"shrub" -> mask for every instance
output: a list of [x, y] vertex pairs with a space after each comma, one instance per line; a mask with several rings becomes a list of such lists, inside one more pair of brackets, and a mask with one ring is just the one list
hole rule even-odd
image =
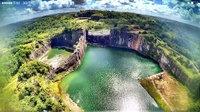
[[18, 79], [20, 81], [26, 80], [33, 76], [37, 75], [38, 74], [43, 75], [47, 75], [50, 69], [51, 68], [47, 65], [41, 62], [37, 61], [30, 61], [32, 62], [28, 62], [28, 63], [21, 66], [19, 71], [18, 74], [19, 74]]

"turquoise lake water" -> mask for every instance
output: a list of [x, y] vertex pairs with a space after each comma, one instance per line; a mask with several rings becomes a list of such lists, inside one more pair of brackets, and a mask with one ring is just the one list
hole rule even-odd
[[139, 83], [138, 79], [146, 77], [161, 72], [161, 70], [158, 64], [151, 60], [143, 57], [134, 52], [135, 51], [113, 48], [105, 48], [88, 46], [84, 58], [80, 67], [75, 71], [69, 74], [64, 78], [62, 80], [61, 84], [61, 88], [67, 92], [70, 96], [70, 98], [86, 111], [132, 111], [130, 112], [137, 111], [148, 111], [161, 110], [153, 99], [145, 90]]

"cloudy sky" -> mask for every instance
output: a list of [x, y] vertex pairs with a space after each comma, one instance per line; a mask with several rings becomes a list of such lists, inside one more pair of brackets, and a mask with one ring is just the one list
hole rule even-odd
[[0, 26], [2, 26], [11, 23], [24, 20], [42, 16], [59, 13], [69, 12], [73, 12], [77, 11], [90, 9], [103, 10], [111, 10], [138, 13], [148, 15], [157, 16], [170, 19], [175, 20], [194, 25], [200, 27], [200, 0], [1, 0], [0, 5], [0, 19], [1, 17]]

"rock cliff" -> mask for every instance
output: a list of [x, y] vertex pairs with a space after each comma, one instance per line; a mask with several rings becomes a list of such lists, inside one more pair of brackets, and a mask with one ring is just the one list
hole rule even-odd
[[[59, 67], [54, 69], [54, 71], [53, 69], [54, 73], [59, 73], [65, 71], [66, 71], [70, 68], [72, 68], [72, 70], [78, 69], [76, 68], [81, 64], [81, 60], [83, 59], [85, 51], [87, 46], [86, 41], [86, 33], [82, 31], [81, 35], [82, 34], [80, 37], [79, 37], [77, 42], [78, 42], [74, 51], [72, 55], [64, 61], [62, 63], [61, 62]], [[72, 42], [76, 43], [76, 39], [78, 38], [75, 38]], [[57, 40], [60, 40], [58, 39], [60, 38], [56, 37]], [[61, 41], [61, 45], [63, 45], [62, 43]], [[55, 40], [53, 39], [52, 39], [53, 41]], [[56, 44], [59, 45], [59, 43]]]
[[100, 31], [90, 32], [88, 34], [88, 31], [86, 31], [87, 33], [86, 37], [88, 38], [86, 38], [88, 43], [90, 43], [94, 45], [99, 45], [108, 46], [110, 41], [109, 40], [110, 31], [104, 31], [106, 30], [102, 31], [104, 30]]
[[[165, 71], [166, 71], [171, 74], [175, 76], [177, 80], [181, 81], [184, 84], [189, 87], [192, 91], [196, 91], [198, 86], [194, 86], [197, 85], [198, 85], [191, 76], [190, 78], [189, 75], [182, 69], [181, 68], [174, 59], [167, 54], [161, 49], [160, 50], [159, 46], [155, 46], [154, 44], [147, 41], [144, 38], [140, 37], [142, 38], [141, 40], [137, 39], [138, 43], [140, 43], [140, 45], [139, 49], [135, 50], [137, 51], [143, 55], [147, 56], [153, 59], [158, 62], [161, 68]], [[193, 68], [195, 68], [194, 65]], [[198, 71], [195, 72], [198, 73]], [[197, 73], [196, 75], [198, 75]]]
[[30, 59], [33, 60], [41, 56], [47, 51], [51, 48], [57, 48], [66, 49], [70, 51], [73, 51], [74, 49], [74, 45], [78, 44], [75, 42], [78, 42], [80, 37], [84, 34], [84, 31], [81, 29], [77, 29], [77, 30], [65, 32], [64, 33], [54, 37], [49, 40], [45, 43], [44, 42], [40, 43], [41, 45], [41, 47], [33, 51], [32, 52], [29, 56]]
[[51, 39], [51, 46], [52, 48], [59, 47], [59, 48], [62, 47], [66, 47], [73, 48], [73, 45], [77, 44], [75, 43], [79, 41], [79, 39], [84, 33], [82, 29], [76, 29], [78, 30], [71, 31], [67, 31], [62, 34], [59, 35]]
[[83, 59], [85, 51], [87, 46], [86, 39], [87, 32], [86, 31], [81, 29], [77, 29], [77, 30], [64, 33], [52, 38], [48, 41], [45, 43], [41, 43], [41, 44], [40, 48], [37, 49], [32, 52], [29, 56], [29, 58], [33, 60], [40, 57], [50, 49], [53, 48], [57, 48], [69, 50], [74, 52], [68, 57], [69, 58], [64, 59], [60, 62], [55, 66], [49, 65], [51, 66], [51, 70], [48, 75], [48, 78], [52, 80], [55, 78], [56, 74], [66, 71], [66, 72], [70, 72], [78, 68], [78, 67], [81, 63], [82, 58]]

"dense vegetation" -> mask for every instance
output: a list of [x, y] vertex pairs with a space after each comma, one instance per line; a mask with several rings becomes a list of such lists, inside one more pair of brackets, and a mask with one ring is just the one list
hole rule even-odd
[[29, 62], [27, 64], [23, 64], [20, 68], [18, 72], [18, 81], [27, 81], [30, 77], [35, 76], [39, 74], [40, 75], [47, 75], [50, 70], [50, 67], [47, 65], [41, 62], [33, 61]]
[[[18, 79], [19, 83], [21, 81], [28, 80], [25, 82], [23, 82], [24, 86], [19, 90], [20, 92], [24, 91], [26, 93], [23, 88], [26, 88], [26, 83], [28, 87], [29, 86], [31, 85], [29, 78], [31, 79], [35, 77], [35, 78], [39, 78], [40, 76], [35, 75], [39, 73], [43, 75], [44, 75], [47, 70], [45, 69], [40, 68], [42, 64], [33, 63], [26, 65], [29, 61], [30, 61], [29, 56], [33, 50], [33, 49], [37, 49], [41, 47], [44, 40], [45, 41], [49, 38], [62, 32], [64, 29], [61, 25], [61, 21], [57, 21], [57, 19], [62, 17], [66, 19], [71, 18], [71, 16], [66, 14], [66, 18], [62, 16], [50, 17], [42, 18], [37, 21], [30, 24], [22, 27], [23, 28], [13, 30], [12, 34], [5, 35], [1, 36], [1, 43], [7, 43], [4, 47], [5, 50], [1, 51], [0, 62], [0, 74], [1, 82], [0, 86], [1, 96], [5, 96], [6, 92], [2, 89], [3, 87], [10, 88], [9, 91], [14, 91], [14, 88], [10, 87], [11, 86], [6, 86], [8, 82], [15, 82], [16, 79], [12, 79], [16, 73], [19, 75]], [[7, 103], [11, 104], [13, 103], [8, 101], [2, 97], [1, 97], [1, 102], [3, 102], [1, 106], [0, 105], [0, 110], [4, 109], [6, 107]], [[23, 95], [20, 95], [21, 101], [19, 102], [24, 102], [24, 104], [28, 105], [30, 101], [26, 97], [22, 98]], [[30, 109], [34, 111], [35, 111], [40, 108], [38, 107], [39, 108], [32, 109], [35, 105], [30, 108], [25, 109], [28, 111]], [[46, 98], [47, 97], [53, 98], [50, 94], [43, 93], [41, 93], [44, 94]], [[17, 102], [18, 97], [14, 95], [13, 94], [13, 99]], [[40, 87], [35, 87], [34, 89], [38, 90], [42, 89]], [[15, 107], [13, 105], [13, 109], [17, 108], [17, 104]], [[43, 78], [46, 76], [42, 76], [44, 81], [47, 80]], [[48, 107], [44, 105], [43, 105], [42, 107]], [[47, 83], [46, 86], [50, 86]], [[41, 108], [41, 105], [37, 105], [40, 106]], [[29, 68], [32, 67], [32, 69]], [[22, 107], [24, 106], [19, 106]]]
[[[45, 76], [49, 74], [50, 68], [49, 66], [41, 62], [36, 61], [32, 61], [21, 66], [17, 75], [18, 75], [18, 80], [19, 82], [17, 86], [18, 93], [18, 97], [20, 101], [20, 102], [23, 106], [22, 110], [25, 111], [41, 111], [45, 110], [60, 111], [65, 109], [65, 107], [61, 100], [57, 94], [58, 94], [55, 88], [56, 88], [53, 83], [49, 80], [45, 80]], [[54, 87], [52, 91], [51, 88], [52, 85]]]
[[[14, 24], [0, 28], [0, 33], [2, 34], [0, 37], [1, 42], [0, 43], [0, 88], [1, 96], [5, 96], [6, 92], [2, 89], [9, 88], [8, 83], [15, 82], [18, 87], [9, 89], [9, 91], [16, 91], [17, 95], [14, 99], [19, 100], [20, 104], [22, 104], [22, 110], [27, 111], [42, 111], [43, 109], [56, 111], [61, 110], [65, 107], [62, 102], [58, 97], [56, 90], [51, 88], [56, 85], [46, 77], [48, 74], [50, 68], [46, 65], [40, 62], [36, 61], [31, 61], [29, 57], [32, 51], [41, 47], [44, 42], [53, 37], [62, 33], [70, 32], [76, 29], [85, 28], [91, 30], [105, 29], [114, 28], [121, 28], [127, 26], [129, 31], [135, 30], [139, 31], [140, 35], [144, 37], [146, 41], [153, 43], [153, 45], [163, 50], [165, 54], [171, 58], [189, 77], [196, 80], [197, 86], [199, 83], [198, 74], [199, 74], [195, 68], [196, 65], [199, 70], [200, 62], [198, 58], [200, 52], [195, 50], [195, 56], [191, 56], [191, 50], [187, 49], [178, 36], [179, 32], [173, 29], [173, 26], [171, 26], [165, 22], [161, 21], [148, 17], [136, 14], [130, 13], [119, 12], [109, 11], [99, 11], [91, 10], [87, 11], [81, 11], [77, 13], [71, 14], [63, 14], [51, 16], [44, 17], [30, 22], [23, 22]], [[2, 110], [5, 104], [10, 101], [3, 101], [4, 97], [0, 97], [0, 101], [4, 102], [0, 107], [0, 110]], [[191, 109], [200, 109], [199, 102]], [[189, 61], [193, 59], [193, 62]], [[198, 59], [197, 62], [194, 61]], [[28, 23], [28, 25], [24, 24]], [[197, 47], [199, 46], [195, 44]]]

